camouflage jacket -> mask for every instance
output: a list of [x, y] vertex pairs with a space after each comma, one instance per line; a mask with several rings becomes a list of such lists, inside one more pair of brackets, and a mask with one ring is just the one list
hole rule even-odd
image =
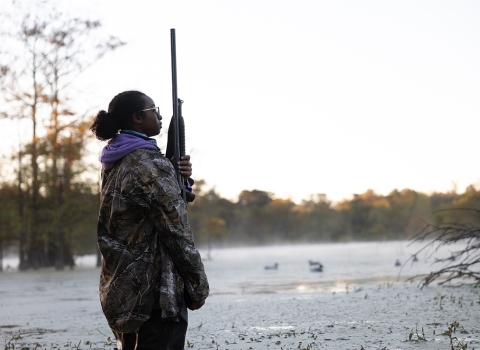
[[199, 252], [195, 248], [185, 204], [179, 194], [180, 190], [177, 183], [173, 166], [159, 151], [151, 149], [137, 149], [118, 161], [114, 167], [102, 173], [102, 188], [98, 227], [98, 243], [103, 259], [100, 280], [100, 300], [103, 311], [111, 328], [118, 332], [136, 332], [149, 317], [154, 308], [161, 308], [163, 317], [176, 317], [184, 301], [184, 293], [188, 293], [191, 299], [201, 302], [207, 298], [209, 291], [209, 286]]

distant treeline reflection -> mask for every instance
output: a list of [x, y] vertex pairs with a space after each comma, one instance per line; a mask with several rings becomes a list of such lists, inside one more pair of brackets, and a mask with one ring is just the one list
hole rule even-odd
[[[324, 242], [408, 239], [425, 227], [426, 222], [435, 223], [459, 221], [479, 221], [471, 211], [436, 211], [447, 208], [478, 208], [477, 199], [479, 192], [474, 186], [469, 186], [463, 194], [455, 192], [426, 194], [407, 189], [401, 191], [395, 190], [385, 196], [377, 194], [371, 190], [334, 204], [324, 195], [314, 195], [298, 204], [289, 199], [275, 198], [271, 193], [258, 190], [240, 192], [238, 202], [223, 198], [213, 189], [206, 189], [204, 181], [197, 181], [195, 187], [196, 199], [189, 207], [189, 216], [197, 244], [201, 247], [244, 245], [262, 245], [280, 243]], [[19, 255], [22, 269], [50, 266], [72, 265], [74, 255], [92, 254], [96, 252], [96, 227], [99, 199], [98, 184], [72, 181], [63, 185], [61, 202], [55, 199], [59, 195], [53, 191], [43, 191], [35, 208], [29, 205], [29, 188], [20, 189], [16, 183], [3, 183], [0, 188], [0, 251], [16, 251]], [[35, 226], [31, 225], [34, 216]], [[60, 255], [64, 260], [59, 263]]]

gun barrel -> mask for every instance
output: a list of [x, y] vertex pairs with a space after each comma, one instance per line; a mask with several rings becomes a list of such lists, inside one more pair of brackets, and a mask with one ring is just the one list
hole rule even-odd
[[178, 112], [178, 107], [177, 78], [177, 74], [176, 51], [176, 40], [175, 29], [172, 28], [170, 32], [171, 42], [171, 59], [172, 81], [172, 89], [173, 111], [175, 117]]
[[[171, 58], [172, 80], [172, 99], [173, 113], [172, 120], [169, 126], [173, 128], [173, 155], [175, 164], [178, 164], [180, 157], [185, 155], [185, 125], [181, 110], [182, 101], [178, 98], [177, 73], [176, 46], [176, 39], [175, 30], [173, 27], [170, 32], [171, 42]], [[178, 183], [181, 190], [181, 194], [186, 205], [186, 196], [184, 180], [177, 166], [176, 167], [176, 174]], [[167, 154], [169, 153], [168, 146], [167, 147]], [[169, 138], [168, 144], [170, 144], [170, 136]], [[170, 135], [170, 128], [169, 129], [169, 137]]]
[[177, 73], [176, 50], [176, 40], [175, 29], [172, 28], [170, 32], [171, 40], [171, 59], [172, 81], [172, 90], [173, 124], [174, 128], [173, 132], [174, 138], [174, 158], [175, 162], [178, 162], [180, 157], [179, 148], [179, 134], [178, 115], [179, 117], [178, 108], [178, 100], [177, 77]]

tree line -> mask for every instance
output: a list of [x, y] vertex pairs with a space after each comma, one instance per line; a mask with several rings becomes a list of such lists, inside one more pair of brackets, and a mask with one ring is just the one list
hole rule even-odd
[[[269, 192], [257, 190], [243, 190], [236, 201], [225, 199], [213, 189], [207, 187], [204, 181], [198, 180], [194, 187], [197, 199], [189, 205], [189, 217], [197, 245], [209, 248], [217, 246], [260, 245], [287, 243], [398, 240], [410, 239], [429, 223], [469, 222], [478, 223], [478, 213], [471, 210], [442, 210], [450, 208], [478, 208], [477, 199], [480, 193], [474, 186], [469, 186], [463, 194], [454, 192], [426, 194], [407, 189], [400, 191], [394, 190], [387, 195], [380, 195], [371, 190], [334, 204], [323, 195], [316, 195], [297, 204], [289, 199], [276, 198]], [[20, 257], [20, 269], [54, 266], [61, 269], [60, 259], [63, 265], [73, 265], [74, 256], [96, 253], [96, 226], [99, 203], [98, 184], [82, 180], [78, 175], [62, 181], [62, 201], [57, 197], [59, 193], [49, 189], [51, 184], [52, 168], [42, 168], [39, 193], [37, 200], [38, 206], [26, 205], [32, 203], [34, 192], [32, 187], [17, 179], [5, 182], [0, 187], [0, 251], [15, 248]], [[21, 170], [27, 172], [31, 171], [30, 163], [26, 163]]]
[[370, 190], [334, 204], [323, 195], [314, 195], [298, 204], [289, 199], [277, 198], [268, 192], [257, 190], [241, 192], [237, 201], [232, 201], [221, 197], [214, 189], [203, 190], [202, 182], [197, 190], [197, 199], [188, 207], [192, 227], [197, 234], [198, 243], [209, 245], [211, 241], [219, 245], [254, 245], [283, 243], [369, 241], [392, 240], [404, 240], [409, 239], [422, 230], [428, 223], [467, 222], [475, 223], [479, 220], [476, 212], [468, 211], [455, 211], [443, 210], [450, 208], [478, 208], [477, 199], [480, 193], [473, 185], [469, 186], [464, 193], [451, 192], [427, 194], [408, 189], [391, 191], [388, 195], [380, 195]]

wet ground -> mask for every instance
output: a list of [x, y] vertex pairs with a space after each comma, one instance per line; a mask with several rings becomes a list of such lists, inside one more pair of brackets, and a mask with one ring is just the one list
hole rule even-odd
[[[480, 349], [480, 290], [471, 287], [433, 286], [420, 290], [416, 284], [402, 282], [411, 274], [431, 268], [421, 258], [418, 267], [406, 268], [397, 282], [399, 269], [393, 265], [396, 256], [404, 260], [410, 253], [393, 244], [377, 246], [332, 245], [323, 252], [320, 246], [244, 249], [217, 251], [214, 260], [204, 262], [212, 287], [211, 295], [201, 310], [190, 312], [186, 348], [199, 349], [366, 349], [451, 349], [448, 330], [455, 331], [451, 336], [453, 345]], [[112, 335], [101, 312], [98, 296], [99, 269], [91, 267], [93, 256], [77, 260], [79, 267], [72, 271], [43, 270], [35, 272], [7, 272], [0, 274], [0, 346], [9, 349], [33, 348], [50, 349], [114, 349]], [[309, 271], [307, 259], [323, 256], [324, 272], [315, 274]], [[279, 270], [269, 271], [263, 269], [263, 264], [279, 262]], [[370, 261], [377, 258], [377, 269]]]

